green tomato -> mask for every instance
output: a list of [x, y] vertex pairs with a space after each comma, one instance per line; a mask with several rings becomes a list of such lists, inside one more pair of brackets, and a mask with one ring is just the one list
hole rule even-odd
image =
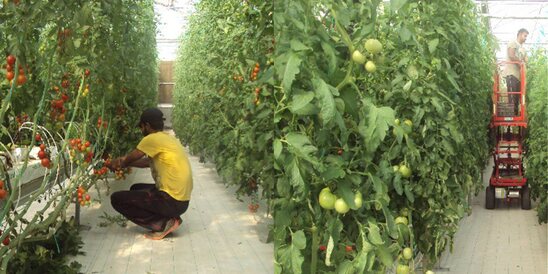
[[374, 62], [372, 61], [367, 61], [367, 63], [365, 65], [365, 69], [370, 73], [372, 73], [376, 71], [376, 66]]
[[346, 202], [341, 198], [337, 198], [334, 205], [336, 211], [341, 214], [343, 214], [347, 213], [350, 209]]
[[320, 194], [325, 192], [330, 193], [331, 193], [331, 191], [329, 187], [326, 187], [322, 189], [320, 193]]
[[414, 126], [413, 125], [412, 121], [408, 119], [407, 119], [403, 122], [406, 124], [410, 127]]
[[403, 178], [407, 178], [411, 177], [412, 172], [410, 168], [405, 165], [401, 165], [399, 168], [399, 172], [400, 172]]
[[395, 221], [396, 224], [401, 224], [408, 225], [408, 221], [406, 217], [402, 216], [400, 216], [396, 218]]
[[395, 125], [400, 125], [400, 120], [399, 119], [395, 119], [394, 122]]
[[358, 191], [355, 195], [354, 202], [356, 206], [357, 209], [361, 208], [363, 204], [363, 199], [362, 194]]
[[393, 167], [393, 171], [396, 172], [400, 171], [399, 170], [399, 166], [398, 165], [394, 165]]
[[325, 209], [331, 209], [335, 208], [335, 202], [337, 197], [329, 191], [322, 191], [319, 196], [319, 202], [321, 207]]
[[396, 274], [409, 274], [410, 272], [409, 266], [405, 265], [398, 265], [396, 270]]
[[365, 49], [369, 52], [373, 54], [375, 54], [381, 52], [383, 47], [381, 43], [376, 39], [367, 39], [365, 43]]
[[362, 64], [363, 64], [366, 62], [366, 58], [360, 51], [356, 50], [355, 50], [352, 55], [352, 60], [357, 63]]
[[413, 257], [413, 253], [411, 248], [407, 247], [405, 248], [404, 248], [402, 253], [405, 260], [409, 260]]
[[409, 214], [409, 209], [407, 208], [402, 208], [400, 211], [400, 215], [407, 217]]

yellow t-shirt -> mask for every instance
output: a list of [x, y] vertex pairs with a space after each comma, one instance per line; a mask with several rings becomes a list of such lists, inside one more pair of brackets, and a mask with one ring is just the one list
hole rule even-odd
[[151, 158], [151, 173], [159, 190], [164, 191], [174, 198], [180, 201], [190, 201], [191, 193], [193, 186], [191, 168], [187, 154], [178, 139], [164, 132], [156, 132], [145, 136], [137, 146], [137, 149], [143, 152]]

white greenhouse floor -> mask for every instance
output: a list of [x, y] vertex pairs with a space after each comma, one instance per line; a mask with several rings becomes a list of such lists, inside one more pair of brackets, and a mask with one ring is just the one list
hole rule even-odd
[[[81, 234], [84, 242], [83, 250], [85, 254], [75, 258], [83, 265], [81, 271], [85, 273], [106, 273], [110, 274], [125, 273], [184, 273], [261, 274], [273, 273], [273, 245], [266, 240], [271, 219], [266, 217], [264, 203], [256, 214], [248, 213], [247, 204], [235, 199], [234, 189], [225, 187], [212, 165], [199, 163], [197, 157], [190, 157], [194, 178], [194, 189], [189, 209], [183, 216], [183, 225], [171, 235], [160, 241], [147, 240], [143, 235], [146, 231], [130, 222], [125, 228], [115, 224], [105, 227], [98, 226], [103, 220], [98, 217], [105, 212], [112, 216], [117, 215], [111, 206], [109, 197], [102, 192], [102, 203], [95, 202], [89, 207], [82, 208], [81, 223], [90, 229], [83, 229]], [[455, 238], [455, 243], [452, 254], [446, 251], [435, 269], [435, 273], [474, 274], [496, 274], [503, 273], [544, 274], [548, 273], [547, 258], [547, 224], [539, 225], [535, 210], [521, 210], [517, 201], [510, 205], [499, 204], [497, 210], [484, 210], [484, 191], [473, 199], [473, 213], [462, 220]], [[152, 181], [148, 169], [136, 169], [125, 181], [110, 180], [111, 191], [126, 190], [133, 183]], [[94, 188], [89, 193], [96, 199], [97, 194]]]
[[[497, 207], [493, 210], [485, 210], [485, 191], [481, 191], [478, 195], [472, 199], [472, 214], [463, 219], [456, 234], [452, 254], [447, 249], [440, 259], [436, 273], [473, 274], [548, 274], [548, 262], [547, 224], [539, 225], [536, 210], [521, 210], [519, 200], [513, 200], [509, 205], [502, 201], [497, 201]], [[484, 172], [484, 185], [487, 186], [492, 167], [491, 162]], [[537, 203], [532, 203], [534, 208]]]

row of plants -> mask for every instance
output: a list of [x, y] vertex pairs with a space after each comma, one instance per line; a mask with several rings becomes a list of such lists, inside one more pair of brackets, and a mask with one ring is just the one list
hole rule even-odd
[[546, 102], [546, 98], [548, 98], [548, 54], [544, 48], [537, 48], [529, 56], [530, 61], [527, 65], [527, 99], [528, 125], [528, 134], [526, 138], [525, 171], [525, 175], [528, 180], [528, 185], [530, 186], [532, 198], [538, 200], [537, 210], [539, 223], [546, 223], [548, 220], [548, 171], [546, 167], [548, 166], [548, 157], [545, 150], [548, 146], [548, 130], [546, 120], [548, 116], [548, 110]]
[[257, 211], [258, 207], [259, 185], [267, 197], [275, 182], [272, 153], [272, 140], [275, 133], [272, 118], [275, 103], [272, 99], [273, 89], [273, 51], [275, 44], [273, 37], [272, 3], [268, 1], [242, 1], [238, 0], [220, 1], [203, 0], [196, 5], [196, 11], [189, 19], [188, 30], [183, 38], [176, 65], [176, 84], [174, 92], [173, 128], [178, 137], [189, 146], [192, 153], [201, 155], [202, 159], [214, 161], [218, 171], [228, 183], [237, 187], [239, 195], [251, 195], [253, 199], [249, 206], [250, 211]]
[[279, 169], [276, 191], [272, 200], [274, 220], [276, 271], [280, 273], [315, 273], [320, 272], [357, 273], [394, 270], [398, 273], [408, 273], [417, 267], [413, 258], [422, 258], [422, 267], [430, 269], [444, 250], [450, 246], [459, 221], [470, 209], [468, 198], [482, 189], [481, 173], [489, 152], [487, 133], [490, 116], [489, 104], [494, 59], [492, 38], [475, 11], [475, 5], [471, 1], [435, 2], [413, 1], [282, 1], [275, 12], [275, 26], [284, 26], [278, 31], [275, 64], [276, 82], [281, 83], [274, 96], [277, 102], [274, 119], [278, 129], [274, 146], [274, 156]]
[[[227, 184], [238, 186], [238, 195], [250, 195], [256, 199], [260, 189], [274, 218], [270, 237], [274, 240], [276, 273], [355, 273], [394, 270], [398, 273], [408, 273], [417, 268], [418, 258], [424, 269], [431, 268], [445, 249], [451, 246], [460, 219], [471, 210], [469, 198], [483, 190], [481, 175], [492, 148], [487, 135], [491, 116], [492, 73], [496, 69], [493, 39], [484, 20], [477, 15], [476, 6], [472, 1], [434, 2], [395, 0], [389, 1], [277, 1], [274, 5], [257, 1], [201, 1], [189, 21], [188, 31], [183, 37], [177, 63], [175, 92], [174, 131], [193, 153], [213, 162]], [[529, 153], [527, 167], [534, 194], [545, 200], [545, 158], [541, 148], [545, 141], [542, 123], [543, 95], [545, 81], [529, 80], [530, 109], [539, 108], [531, 116], [531, 139], [528, 144], [539, 153]], [[546, 66], [529, 73], [531, 79], [542, 79]], [[542, 66], [546, 59], [531, 58], [537, 60], [530, 66]], [[248, 208], [254, 213], [257, 209], [256, 200]]]
[[[14, 147], [28, 148], [20, 163], [3, 162], [0, 174], [5, 196], [0, 198], [1, 210], [0, 215], [1, 231], [0, 239], [5, 243], [0, 249], [1, 261], [0, 273], [25, 273], [24, 261], [47, 265], [47, 269], [33, 265], [33, 269], [46, 269], [65, 272], [71, 267], [77, 268], [78, 264], [66, 265], [54, 263], [58, 268], [50, 268], [52, 260], [64, 262], [62, 258], [48, 254], [74, 254], [72, 247], [67, 247], [67, 252], [61, 252], [58, 244], [66, 239], [55, 239], [57, 252], [52, 246], [40, 243], [59, 236], [67, 221], [66, 208], [74, 203], [84, 206], [90, 203], [89, 189], [99, 180], [107, 178], [105, 165], [109, 158], [128, 151], [139, 139], [140, 131], [134, 126], [143, 108], [155, 105], [157, 88], [155, 28], [153, 2], [146, 0], [132, 1], [124, 0], [114, 2], [108, 1], [4, 1], [0, 6], [0, 49], [5, 57], [0, 73], [1, 108], [0, 113], [2, 147], [8, 159], [13, 159]], [[44, 177], [40, 185], [30, 193], [22, 192], [27, 167], [34, 164], [28, 151], [40, 145], [35, 156], [44, 170]]]

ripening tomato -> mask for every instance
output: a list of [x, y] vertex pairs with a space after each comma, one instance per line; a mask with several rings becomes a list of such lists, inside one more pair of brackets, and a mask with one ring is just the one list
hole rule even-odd
[[15, 74], [13, 72], [9, 71], [8, 73], [7, 71], [6, 78], [9, 82], [10, 81], [14, 79]]
[[8, 235], [2, 242], [5, 246], [9, 245], [10, 243], [10, 239]]
[[15, 64], [16, 58], [12, 55], [8, 55], [6, 59], [7, 63], [12, 66]]
[[46, 149], [46, 145], [43, 143], [41, 144], [39, 145], [41, 146], [39, 146], [42, 151], [44, 151]]
[[19, 85], [23, 85], [27, 80], [26, 76], [23, 74], [19, 74], [17, 78], [17, 84]]
[[41, 164], [42, 166], [47, 168], [50, 167], [50, 162], [49, 158], [45, 158], [41, 159]]

